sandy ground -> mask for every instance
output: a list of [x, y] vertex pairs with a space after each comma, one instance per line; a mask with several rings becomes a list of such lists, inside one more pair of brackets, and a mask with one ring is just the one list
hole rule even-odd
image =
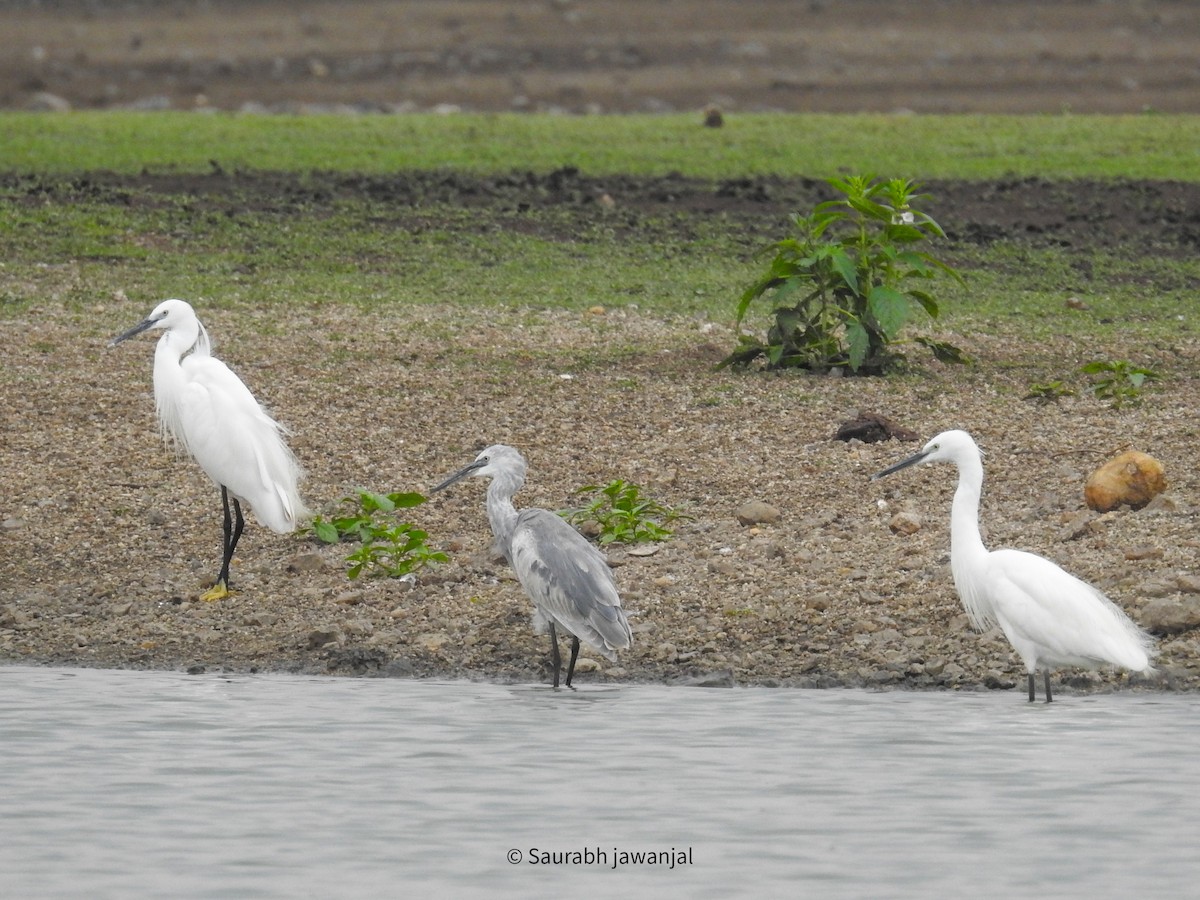
[[[1097, 352], [1068, 334], [1030, 347], [1003, 318], [969, 334], [943, 334], [979, 360], [970, 370], [919, 360], [920, 378], [864, 379], [713, 371], [735, 340], [729, 322], [654, 316], [618, 300], [604, 310], [389, 308], [369, 313], [299, 303], [282, 324], [275, 310], [200, 309], [221, 354], [294, 432], [292, 444], [309, 473], [304, 495], [326, 515], [354, 488], [425, 491], [489, 443], [507, 442], [524, 451], [532, 469], [518, 506], [573, 507], [580, 485], [624, 479], [690, 516], [656, 552], [642, 557], [617, 548], [610, 556], [634, 627], [634, 648], [613, 665], [585, 651], [581, 679], [934, 688], [1015, 688], [1023, 677], [1018, 660], [1000, 633], [973, 634], [955, 594], [947, 562], [951, 469], [911, 470], [875, 484], [868, 476], [914, 451], [915, 444], [847, 444], [830, 437], [858, 409], [883, 413], [925, 438], [952, 426], [972, 430], [988, 454], [983, 515], [988, 543], [1039, 551], [1100, 587], [1160, 637], [1162, 676], [1143, 686], [1186, 690], [1200, 685], [1200, 551], [1194, 418], [1200, 343], [1185, 311], [1176, 341], [1147, 345], [1130, 310], [1128, 338], [1103, 349], [1109, 357], [1148, 360], [1170, 378], [1140, 406], [1114, 410], [1084, 392], [1044, 406], [1021, 400], [1029, 384], [1069, 375]], [[197, 598], [216, 573], [219, 494], [198, 469], [161, 445], [154, 424], [149, 337], [107, 351], [106, 341], [148, 313], [146, 304], [113, 296], [80, 311], [49, 296], [0, 320], [5, 408], [4, 504], [0, 511], [0, 658], [90, 665], [527, 679], [545, 678], [546, 641], [529, 630], [529, 604], [506, 566], [491, 558], [480, 482], [463, 482], [410, 515], [452, 559], [408, 586], [389, 580], [345, 578], [344, 547], [319, 545], [304, 535], [280, 537], [252, 524], [234, 561], [235, 596], [214, 604]], [[1158, 221], [1145, 252], [1184, 253], [1194, 244], [1194, 185], [1073, 183], [1068, 196], [944, 182], [936, 212], [956, 245], [997, 238], [1070, 247], [1121, 236], [1088, 222], [1128, 220], [1126, 243], [1137, 240], [1139, 221]], [[631, 179], [604, 182], [633, 224], [674, 204], [677, 214], [774, 222], [813, 186], [803, 181], [713, 185], [673, 178], [669, 191]], [[1081, 486], [1091, 469], [1130, 444], [1162, 460], [1171, 489], [1153, 508], [1096, 515], [1083, 508]], [[605, 215], [588, 180], [561, 175], [521, 187], [530, 203], [562, 206], [559, 222]], [[275, 181], [242, 175], [197, 179], [197, 215], [210, 215], [258, 190], [278, 204], [292, 194]], [[40, 202], [69, 202], [73, 192], [153, 203], [153, 178], [138, 177], [136, 192], [109, 176], [30, 192]], [[428, 225], [419, 176], [397, 175], [372, 187], [408, 197]], [[1067, 691], [1125, 685], [1125, 676], [1066, 673]], [[743, 525], [736, 511], [752, 499], [777, 508], [778, 521]], [[464, 180], [456, 187], [475, 202], [501, 187]], [[891, 530], [898, 511], [919, 525], [912, 535]], [[65, 261], [52, 278], [70, 291], [72, 263]], [[10, 293], [39, 293], [37, 285], [7, 285]], [[336, 178], [321, 193], [337, 204]], [[1032, 195], [1060, 208], [1029, 206]], [[407, 227], [402, 207], [390, 227]]]
[[1194, 112], [1200, 109], [1200, 17], [1189, 2], [1079, 0], [1051, 3], [1021, 0], [983, 4], [948, 0], [755, 0], [658, 0], [648, 3], [625, 0], [453, 0], [325, 2], [49, 2], [0, 5], [0, 107], [48, 106], [298, 110], [337, 108], [399, 110], [444, 107], [491, 111], [631, 112], [698, 109], [713, 103], [727, 110], [979, 112]]

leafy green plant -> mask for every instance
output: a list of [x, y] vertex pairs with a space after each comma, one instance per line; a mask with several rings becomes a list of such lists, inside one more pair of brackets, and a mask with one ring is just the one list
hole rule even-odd
[[355, 496], [346, 496], [342, 502], [353, 507], [348, 514], [328, 519], [318, 516], [313, 519], [311, 531], [320, 540], [328, 544], [357, 540], [362, 545], [345, 559], [350, 565], [347, 574], [351, 580], [358, 578], [362, 573], [400, 577], [431, 563], [448, 561], [446, 554], [430, 550], [426, 544], [427, 533], [408, 523], [396, 521], [395, 513], [399, 509], [411, 508], [425, 502], [426, 497], [416, 492], [382, 494], [360, 489]]
[[1119, 408], [1127, 404], [1136, 405], [1140, 403], [1142, 391], [1147, 381], [1160, 379], [1160, 375], [1155, 371], [1134, 365], [1127, 361], [1112, 361], [1098, 360], [1087, 364], [1080, 369], [1083, 373], [1094, 376], [1091, 383], [1092, 392], [1099, 398], [1109, 400], [1113, 408]]
[[1074, 396], [1076, 392], [1061, 381], [1057, 380], [1048, 382], [1031, 384], [1027, 393], [1021, 400], [1030, 400], [1040, 404], [1046, 404], [1057, 401], [1066, 396]]
[[[795, 235], [773, 244], [775, 254], [765, 274], [746, 289], [737, 305], [738, 346], [720, 365], [744, 365], [764, 356], [769, 368], [794, 367], [822, 370], [846, 365], [854, 372], [882, 374], [896, 358], [891, 349], [914, 304], [936, 320], [940, 307], [935, 297], [921, 286], [941, 273], [962, 280], [955, 270], [915, 246], [945, 233], [932, 218], [912, 205], [928, 196], [915, 193], [917, 185], [905, 179], [880, 180], [862, 175], [828, 180], [843, 197], [818, 204], [809, 215], [793, 215]], [[767, 295], [777, 304], [765, 341], [740, 331], [751, 303]], [[951, 344], [926, 338], [915, 338], [943, 361], [966, 362], [964, 352]]]
[[600, 492], [590, 503], [577, 509], [560, 511], [560, 515], [576, 526], [594, 521], [598, 527], [597, 539], [600, 544], [617, 543], [634, 543], [666, 540], [673, 532], [665, 525], [685, 517], [676, 510], [643, 496], [639, 486], [620, 480], [616, 480], [605, 486], [589, 485], [578, 489], [577, 494]]

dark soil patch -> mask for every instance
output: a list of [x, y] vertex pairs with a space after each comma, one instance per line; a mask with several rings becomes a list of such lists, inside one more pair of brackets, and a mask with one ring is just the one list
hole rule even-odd
[[[789, 215], [835, 195], [824, 182], [808, 178], [752, 177], [713, 181], [670, 175], [655, 177], [589, 176], [570, 167], [547, 173], [520, 172], [484, 177], [452, 172], [407, 172], [376, 176], [335, 173], [214, 172], [207, 175], [94, 173], [67, 179], [9, 174], [0, 176], [0, 184], [7, 192], [24, 193], [34, 202], [67, 202], [79, 198], [122, 205], [153, 204], [184, 196], [201, 209], [220, 212], [317, 213], [341, 200], [368, 198], [382, 206], [402, 228], [417, 216], [428, 225], [436, 223], [438, 207], [489, 209], [501, 216], [518, 217], [544, 210], [567, 210], [568, 217], [529, 218], [547, 237], [573, 241], [590, 222], [601, 221], [634, 231], [670, 218], [722, 217], [737, 223], [756, 244], [772, 240], [784, 233]], [[924, 186], [933, 198], [927, 208], [955, 244], [984, 246], [1002, 241], [1083, 251], [1114, 249], [1171, 257], [1191, 257], [1200, 249], [1200, 184], [1170, 181], [1058, 181], [1026, 178], [989, 181], [933, 181]]]

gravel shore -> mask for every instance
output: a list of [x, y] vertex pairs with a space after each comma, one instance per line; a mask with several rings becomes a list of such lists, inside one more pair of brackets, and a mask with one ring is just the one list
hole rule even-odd
[[[293, 446], [308, 472], [304, 493], [312, 508], [329, 512], [354, 488], [425, 491], [488, 443], [508, 442], [525, 452], [531, 472], [517, 503], [555, 509], [577, 505], [579, 486], [624, 478], [689, 516], [653, 554], [609, 553], [634, 628], [634, 647], [614, 665], [584, 651], [579, 680], [976, 690], [1018, 688], [1024, 671], [1000, 633], [973, 634], [954, 592], [948, 565], [951, 468], [920, 468], [871, 484], [868, 476], [913, 451], [916, 444], [832, 441], [838, 425], [860, 410], [881, 412], [926, 438], [948, 427], [968, 428], [986, 450], [985, 541], [1043, 553], [1094, 584], [1161, 636], [1160, 676], [1150, 681], [1109, 673], [1061, 673], [1064, 692], [1119, 688], [1190, 690], [1200, 687], [1197, 617], [1200, 559], [1195, 498], [1200, 497], [1193, 427], [1200, 347], [1191, 337], [1172, 349], [1177, 380], [1142, 406], [1114, 411], [1088, 395], [1040, 406], [1020, 400], [1031, 370], [1082, 363], [1086, 353], [1066, 337], [1030, 350], [998, 334], [953, 335], [980, 363], [968, 371], [929, 364], [922, 378], [864, 379], [712, 371], [734, 335], [723, 323], [648, 316], [632, 308], [600, 311], [490, 310], [464, 325], [453, 353], [430, 349], [425, 330], [462, 309], [356, 311], [298, 306], [281, 328], [265, 313], [199, 307], [220, 354], [294, 432]], [[528, 603], [507, 567], [491, 557], [481, 482], [465, 482], [409, 512], [451, 562], [422, 572], [415, 584], [345, 577], [345, 546], [324, 546], [305, 535], [277, 536], [251, 522], [232, 569], [236, 595], [215, 604], [197, 598], [218, 567], [219, 493], [192, 462], [175, 458], [156, 433], [151, 386], [151, 339], [105, 350], [106, 339], [146, 313], [146, 304], [119, 300], [76, 312], [50, 302], [0, 320], [5, 353], [5, 456], [0, 569], [0, 659], [12, 662], [222, 671], [266, 671], [531, 681], [546, 679], [547, 638], [531, 634]], [[1095, 515], [1082, 506], [1082, 483], [1093, 468], [1127, 444], [1153, 454], [1165, 465], [1170, 490], [1148, 509]], [[776, 521], [742, 525], [735, 513], [753, 499], [778, 509]], [[918, 527], [909, 535], [888, 526], [900, 510]], [[617, 359], [613, 346], [657, 348]]]

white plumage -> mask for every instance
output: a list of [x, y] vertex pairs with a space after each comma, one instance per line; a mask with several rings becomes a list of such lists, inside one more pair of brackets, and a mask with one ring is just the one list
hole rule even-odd
[[1018, 550], [1004, 549], [988, 552], [979, 532], [979, 508], [983, 479], [982, 456], [972, 437], [962, 430], [952, 430], [935, 436], [920, 452], [873, 476], [879, 478], [919, 462], [948, 461], [958, 466], [959, 479], [951, 510], [951, 565], [956, 589], [974, 627], [980, 631], [998, 624], [1022, 660], [1028, 673], [1029, 700], [1034, 700], [1034, 672], [1043, 667], [1047, 703], [1051, 700], [1049, 669], [1067, 666], [1096, 667], [1108, 664], [1147, 674], [1154, 672], [1150, 660], [1156, 652], [1153, 639], [1101, 592], [1041, 556]]
[[469, 475], [492, 478], [487, 494], [487, 515], [498, 549], [507, 558], [534, 606], [534, 625], [537, 632], [550, 631], [555, 688], [559, 683], [560, 658], [555, 625], [560, 626], [572, 636], [572, 651], [564, 684], [570, 688], [581, 638], [611, 661], [617, 660], [616, 651], [630, 647], [633, 639], [612, 574], [602, 554], [561, 517], [544, 509], [532, 508], [517, 512], [511, 498], [524, 483], [527, 464], [519, 452], [508, 445], [493, 445], [482, 451], [473, 462], [432, 489], [434, 493]]
[[[241, 380], [224, 363], [212, 355], [208, 335], [189, 303], [171, 298], [160, 303], [145, 320], [112, 340], [112, 346], [151, 328], [165, 331], [156, 346], [153, 377], [157, 412], [163, 435], [175, 441], [180, 451], [190, 455], [221, 488], [225, 518], [222, 568], [213, 589], [202, 596], [206, 599], [219, 599], [228, 593], [229, 567], [243, 524], [240, 502], [248, 503], [259, 522], [279, 533], [292, 532], [308, 512], [299, 494], [300, 467], [284, 439], [283, 429], [262, 407]], [[235, 517], [230, 519], [230, 494]]]

